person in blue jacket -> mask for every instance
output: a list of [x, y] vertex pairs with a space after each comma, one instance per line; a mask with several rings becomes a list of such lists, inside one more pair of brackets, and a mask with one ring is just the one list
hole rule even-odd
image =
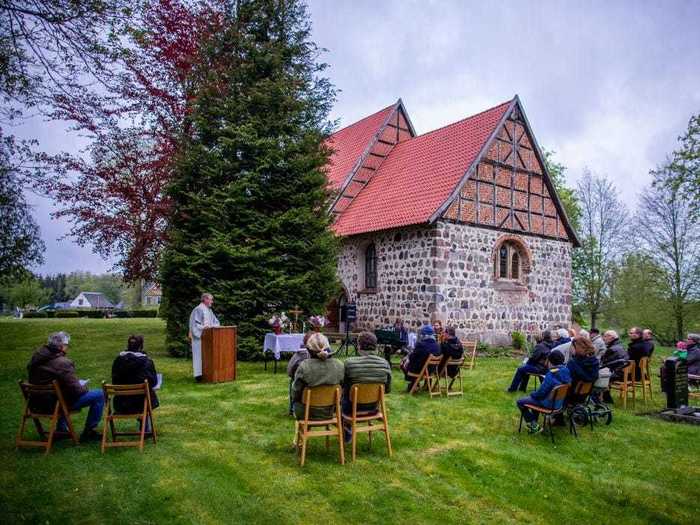
[[517, 368], [510, 386], [507, 392], [514, 392], [519, 389], [523, 392], [526, 391], [530, 376], [532, 374], [544, 375], [547, 371], [547, 359], [550, 352], [553, 348], [553, 343], [550, 330], [546, 330], [535, 335], [536, 345], [531, 355], [528, 359], [526, 363]]
[[528, 426], [529, 433], [534, 433], [539, 432], [541, 428], [537, 421], [538, 419], [538, 413], [526, 407], [525, 405], [534, 405], [549, 409], [558, 409], [563, 406], [564, 400], [553, 403], [547, 398], [553, 388], [560, 385], [571, 383], [571, 376], [569, 370], [563, 366], [564, 360], [563, 354], [557, 350], [553, 350], [549, 355], [548, 359], [549, 369], [539, 389], [529, 396], [522, 398], [517, 401], [517, 405], [523, 416]]
[[420, 339], [416, 344], [415, 349], [409, 354], [407, 362], [404, 369], [406, 382], [408, 382], [407, 391], [410, 391], [417, 378], [408, 376], [408, 372], [419, 374], [430, 355], [437, 356], [441, 355], [441, 349], [436, 340], [434, 329], [431, 325], [423, 325], [420, 330]]

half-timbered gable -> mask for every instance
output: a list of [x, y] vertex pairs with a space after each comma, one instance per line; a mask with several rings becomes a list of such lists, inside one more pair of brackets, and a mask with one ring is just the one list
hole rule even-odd
[[335, 196], [330, 211], [334, 217], [334, 230], [343, 239], [337, 270], [345, 292], [333, 305], [353, 300], [357, 304], [359, 327], [372, 328], [393, 323], [398, 317], [414, 327], [436, 319], [495, 343], [509, 338], [512, 331], [530, 332], [556, 324], [569, 324], [571, 313], [571, 248], [579, 244], [548, 176], [542, 154], [517, 96], [510, 101], [428, 133], [416, 135], [402, 100], [331, 135], [328, 144], [334, 150], [328, 168], [329, 185]]

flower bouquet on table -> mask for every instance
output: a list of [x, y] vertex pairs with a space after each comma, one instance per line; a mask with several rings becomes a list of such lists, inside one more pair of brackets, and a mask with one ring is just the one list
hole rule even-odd
[[317, 332], [321, 332], [323, 327], [327, 324], [327, 320], [324, 316], [320, 315], [316, 315], [309, 318], [309, 323], [311, 326], [313, 331]]
[[274, 333], [277, 335], [281, 334], [285, 328], [289, 326], [289, 319], [284, 312], [279, 314], [275, 314], [270, 318], [268, 322], [272, 328]]

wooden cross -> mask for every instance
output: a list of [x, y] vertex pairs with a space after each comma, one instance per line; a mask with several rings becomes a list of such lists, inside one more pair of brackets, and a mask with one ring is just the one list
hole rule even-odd
[[298, 321], [299, 315], [303, 314], [303, 310], [299, 309], [298, 305], [293, 309], [289, 309], [289, 313], [294, 315], [295, 319], [294, 318], [293, 331], [298, 331]]

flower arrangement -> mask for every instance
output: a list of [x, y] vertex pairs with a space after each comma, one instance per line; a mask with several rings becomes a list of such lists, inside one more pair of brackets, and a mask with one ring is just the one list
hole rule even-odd
[[320, 315], [316, 315], [309, 318], [309, 322], [313, 330], [318, 332], [327, 324], [327, 320], [324, 316]]
[[284, 328], [288, 326], [289, 322], [289, 318], [287, 317], [286, 313], [283, 312], [279, 314], [274, 314], [268, 321], [273, 330], [276, 334], [280, 334]]

